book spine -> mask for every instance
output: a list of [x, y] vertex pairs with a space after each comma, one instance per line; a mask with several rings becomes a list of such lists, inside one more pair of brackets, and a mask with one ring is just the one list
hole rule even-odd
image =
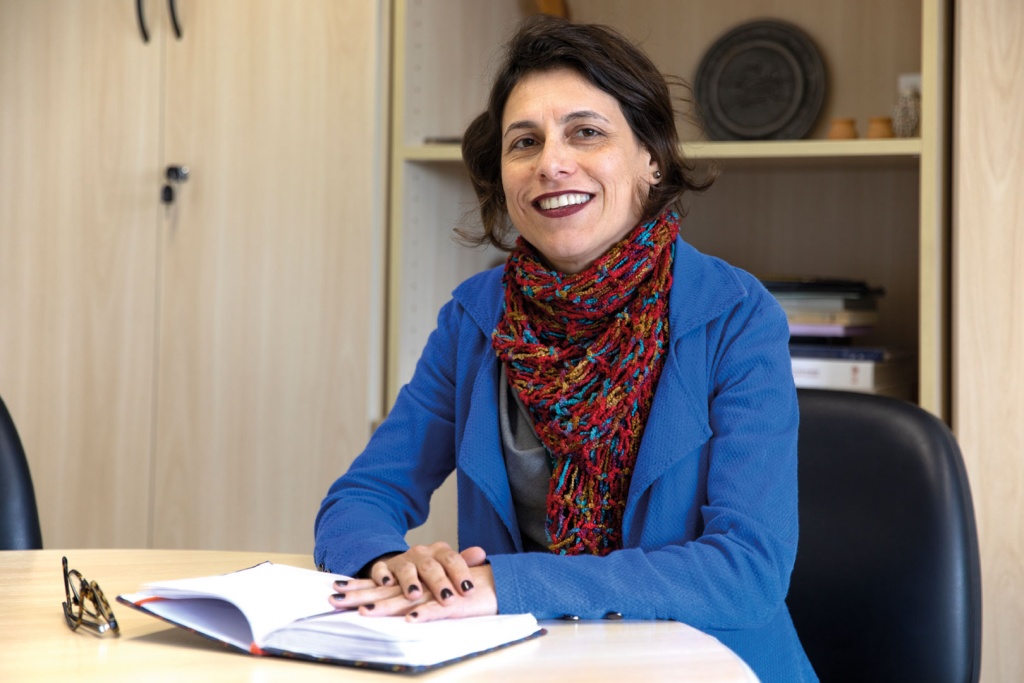
[[873, 326], [856, 326], [794, 323], [789, 324], [791, 336], [798, 337], [843, 337], [858, 336], [868, 334], [873, 330]]
[[831, 311], [785, 310], [789, 324], [816, 324], [852, 326], [873, 325], [877, 323], [879, 318], [877, 311], [857, 311], [853, 310]]
[[815, 298], [809, 297], [795, 297], [780, 295], [774, 295], [785, 311], [811, 311], [878, 310], [877, 301], [871, 298], [847, 298], [837, 297], [831, 298], [819, 297]]
[[857, 391], [869, 391], [875, 389], [876, 371], [876, 363], [872, 361], [859, 361], [809, 358], [791, 358], [794, 380], [797, 387], [810, 388], [847, 389]]
[[843, 346], [827, 346], [790, 344], [790, 353], [793, 358], [811, 358], [845, 360], [884, 361], [889, 359], [890, 354], [886, 349], [878, 347]]

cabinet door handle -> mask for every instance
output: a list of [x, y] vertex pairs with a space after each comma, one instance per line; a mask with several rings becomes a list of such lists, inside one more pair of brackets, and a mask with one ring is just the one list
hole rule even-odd
[[142, 39], [144, 43], [149, 43], [149, 35], [144, 14], [143, 4], [144, 0], [136, 0], [135, 4], [136, 8], [137, 18]]
[[187, 166], [179, 165], [172, 165], [167, 167], [165, 171], [166, 179], [171, 182], [184, 182], [188, 180], [189, 174], [189, 169]]
[[168, 182], [164, 184], [161, 190], [161, 200], [164, 204], [169, 205], [175, 201], [175, 186], [188, 180], [189, 174], [189, 170], [187, 166], [179, 165], [171, 165], [166, 168], [165, 173]]
[[176, 9], [176, 0], [168, 0], [168, 7], [172, 25], [175, 35], [179, 41], [182, 37], [182, 32]]

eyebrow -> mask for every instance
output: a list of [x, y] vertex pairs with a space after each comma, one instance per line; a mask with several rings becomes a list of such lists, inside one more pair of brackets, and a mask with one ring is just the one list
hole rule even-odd
[[[564, 125], [573, 121], [583, 119], [595, 119], [609, 123], [609, 121], [604, 115], [592, 110], [581, 110], [568, 113], [559, 119], [559, 123]], [[523, 120], [511, 123], [504, 131], [503, 137], [507, 136], [511, 131], [517, 130], [535, 128], [538, 124], [529, 120]]]

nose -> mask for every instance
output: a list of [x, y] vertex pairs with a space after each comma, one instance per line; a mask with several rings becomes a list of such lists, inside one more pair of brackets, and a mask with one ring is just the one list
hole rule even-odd
[[573, 173], [576, 167], [576, 161], [571, 146], [567, 144], [559, 136], [553, 136], [544, 142], [542, 151], [538, 158], [537, 172], [540, 177], [548, 179], [556, 179]]

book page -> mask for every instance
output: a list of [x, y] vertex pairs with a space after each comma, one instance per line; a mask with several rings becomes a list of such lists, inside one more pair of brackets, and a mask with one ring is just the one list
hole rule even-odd
[[416, 667], [431, 666], [481, 652], [535, 635], [540, 627], [532, 614], [499, 615], [418, 623], [409, 623], [402, 617], [364, 617], [355, 612], [336, 612], [299, 621], [269, 636], [266, 646], [284, 651], [298, 651], [317, 657], [398, 664]]
[[315, 615], [336, 612], [327, 600], [335, 591], [332, 584], [336, 580], [348, 577], [267, 562], [251, 568], [224, 575], [147, 583], [146, 592], [156, 596], [171, 598], [219, 598], [234, 604], [245, 615], [251, 629], [253, 640], [260, 645], [267, 634], [294, 621]]
[[[145, 603], [145, 610], [177, 625], [217, 639], [248, 653], [254, 641], [248, 620], [236, 606], [222, 599], [204, 598], [188, 598], [186, 599], [175, 599], [153, 600]], [[152, 595], [148, 592], [121, 596], [130, 602], [137, 603]]]

